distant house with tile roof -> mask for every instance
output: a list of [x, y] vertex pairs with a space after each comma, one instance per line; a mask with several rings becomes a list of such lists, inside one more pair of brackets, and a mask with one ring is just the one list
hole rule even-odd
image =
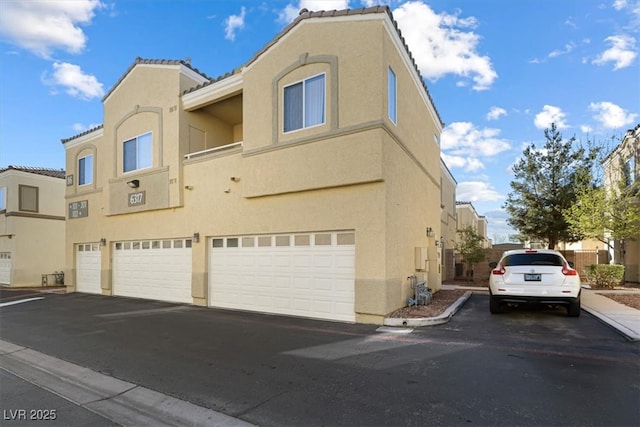
[[55, 277], [52, 273], [63, 270], [65, 263], [64, 252], [65, 230], [65, 170], [34, 167], [9, 166], [0, 170], [0, 286], [41, 286], [43, 273], [49, 285], [55, 284]]

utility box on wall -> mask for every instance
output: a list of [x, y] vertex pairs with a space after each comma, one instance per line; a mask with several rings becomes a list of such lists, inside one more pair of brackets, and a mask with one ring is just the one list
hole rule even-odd
[[429, 272], [429, 256], [428, 258], [429, 253], [428, 248], [424, 247], [415, 247], [415, 267], [416, 271]]

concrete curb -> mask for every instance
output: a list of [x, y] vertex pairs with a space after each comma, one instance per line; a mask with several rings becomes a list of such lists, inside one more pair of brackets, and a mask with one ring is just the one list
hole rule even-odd
[[385, 318], [383, 322], [383, 326], [406, 327], [412, 327], [433, 326], [447, 323], [453, 316], [466, 302], [472, 294], [472, 291], [468, 291], [439, 316], [430, 318]]
[[28, 382], [58, 395], [82, 407], [100, 415], [120, 425], [151, 426], [207, 426], [212, 425], [224, 427], [250, 427], [254, 425], [236, 418], [124, 381], [91, 370], [0, 339], [0, 369], [10, 372]]
[[602, 322], [616, 331], [626, 338], [627, 340], [635, 342], [640, 340], [640, 334], [613, 319], [598, 311], [587, 306], [583, 303], [581, 307], [582, 309], [597, 318]]

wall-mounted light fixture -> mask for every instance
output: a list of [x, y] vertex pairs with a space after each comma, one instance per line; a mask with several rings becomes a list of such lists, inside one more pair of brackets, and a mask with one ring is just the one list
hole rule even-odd
[[199, 232], [194, 232], [193, 237], [192, 235], [192, 239], [194, 243], [198, 243], [200, 239], [200, 237]]
[[239, 182], [240, 180], [240, 178], [235, 176], [231, 176], [233, 177], [230, 177], [230, 180], [234, 182]]
[[127, 185], [132, 188], [138, 188], [140, 183], [138, 179], [134, 179], [130, 181], [127, 181]]
[[193, 190], [194, 188], [194, 187], [190, 185], [186, 185], [184, 188], [187, 190]]
[[230, 193], [230, 188], [228, 187], [223, 191], [226, 193]]
[[434, 232], [432, 228], [433, 227], [427, 227], [426, 230], [426, 236], [431, 237], [433, 237], [435, 233]]
[[100, 246], [102, 246], [102, 247], [106, 246], [106, 238], [101, 238], [100, 241]]

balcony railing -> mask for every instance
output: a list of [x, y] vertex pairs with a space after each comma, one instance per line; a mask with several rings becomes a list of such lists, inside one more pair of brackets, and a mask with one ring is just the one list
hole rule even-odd
[[196, 152], [187, 154], [183, 157], [187, 160], [205, 156], [212, 154], [216, 154], [222, 152], [234, 149], [235, 148], [242, 147], [243, 143], [242, 141], [237, 142], [216, 147]]

